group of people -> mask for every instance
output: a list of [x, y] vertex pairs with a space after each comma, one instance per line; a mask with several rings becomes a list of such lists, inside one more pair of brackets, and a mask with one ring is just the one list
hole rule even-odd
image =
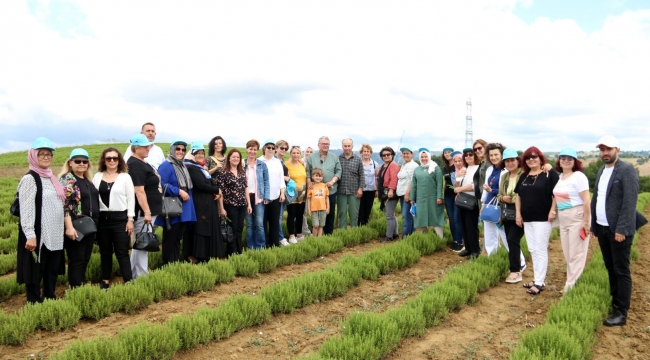
[[[372, 146], [363, 143], [356, 155], [352, 138], [342, 140], [343, 154], [330, 153], [330, 140], [325, 135], [318, 139], [317, 151], [291, 146], [284, 140], [247, 141], [245, 155], [235, 148], [228, 150], [225, 140], [218, 135], [209, 142], [207, 153], [202, 143], [173, 140], [166, 154], [154, 143], [156, 132], [153, 123], [145, 123], [140, 134], [133, 136], [124, 154], [111, 146], [101, 153], [96, 175], [91, 176], [91, 162], [86, 149], [74, 149], [57, 177], [50, 168], [54, 146], [45, 138], [37, 138], [28, 153], [30, 171], [19, 182], [20, 222], [17, 281], [25, 284], [29, 303], [53, 297], [57, 274], [64, 274], [63, 248], [67, 251], [69, 286], [81, 286], [95, 240], [99, 246], [101, 257], [102, 289], [110, 287], [113, 253], [117, 258], [125, 283], [148, 272], [148, 252], [131, 248], [133, 235], [153, 230], [151, 225], [163, 226], [162, 255], [164, 265], [182, 259], [196, 263], [243, 252], [242, 232], [246, 223], [246, 247], [250, 249], [296, 244], [307, 235], [332, 234], [336, 220], [340, 229], [368, 223], [376, 197], [382, 203], [388, 228], [382, 242], [400, 238], [396, 214], [397, 202], [401, 205], [402, 235], [431, 230], [442, 238], [446, 211], [453, 240], [450, 249], [468, 258], [480, 257], [479, 224], [486, 207], [499, 205], [499, 220], [483, 220], [484, 250], [488, 256], [498, 251], [499, 239], [509, 251], [510, 271], [506, 283], [521, 282], [526, 263], [519, 244], [524, 233], [532, 256], [534, 279], [523, 284], [529, 294], [536, 295], [544, 290], [548, 261], [548, 245], [554, 222], [559, 221], [561, 242], [567, 265], [566, 291], [573, 287], [585, 268], [590, 235], [597, 235], [609, 274], [614, 313], [604, 324], [624, 326], [631, 295], [629, 256], [633, 233], [647, 221], [635, 211], [638, 189], [638, 175], [632, 166], [618, 159], [619, 143], [613, 136], [604, 136], [597, 145], [605, 165], [599, 172], [592, 201], [589, 195], [589, 184], [574, 148], [563, 148], [554, 169], [539, 148], [529, 147], [521, 156], [512, 148], [478, 139], [472, 147], [457, 151], [449, 147], [442, 150], [443, 166], [438, 166], [428, 148], [400, 147], [404, 163], [400, 166], [394, 161], [395, 151], [387, 146], [380, 149], [381, 165], [372, 159]], [[74, 222], [85, 216], [97, 225], [97, 234], [81, 235], [75, 228]], [[180, 216], [168, 217], [163, 205], [165, 197], [174, 197], [183, 204]], [[225, 240], [220, 229], [225, 222], [235, 236]], [[286, 209], [288, 234], [283, 234], [283, 214]], [[307, 215], [313, 220], [311, 232], [307, 225]]]

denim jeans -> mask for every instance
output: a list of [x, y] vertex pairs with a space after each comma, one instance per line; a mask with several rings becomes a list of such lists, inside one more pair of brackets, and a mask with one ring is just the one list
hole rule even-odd
[[404, 196], [400, 196], [399, 199], [401, 208], [403, 224], [402, 229], [402, 237], [404, 237], [411, 234], [415, 231], [414, 224], [413, 216], [410, 212], [411, 206], [410, 202], [404, 202]]
[[[264, 248], [266, 245], [266, 241], [263, 224], [264, 220], [264, 212], [265, 206], [263, 202], [252, 206], [252, 213], [246, 216], [246, 241], [248, 249], [254, 249], [258, 250]], [[255, 201], [255, 196], [252, 195], [250, 200], [253, 205]]]
[[286, 206], [284, 202], [282, 202], [281, 204], [280, 202], [280, 206], [279, 225], [279, 239], [281, 240], [285, 238], [283, 231], [282, 220], [283, 222], [283, 216]]
[[455, 204], [455, 195], [445, 195], [444, 199], [447, 213], [449, 219], [450, 229], [452, 236], [453, 240], [458, 244], [462, 244], [462, 227], [461, 223], [459, 210]]

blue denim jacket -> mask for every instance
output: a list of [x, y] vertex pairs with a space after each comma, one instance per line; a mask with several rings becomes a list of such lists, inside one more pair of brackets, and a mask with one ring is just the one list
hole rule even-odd
[[[256, 161], [256, 165], [257, 185], [258, 187], [257, 191], [258, 197], [264, 199], [262, 200], [270, 201], [270, 187], [268, 171], [267, 167], [265, 163], [261, 161]], [[245, 159], [245, 165], [244, 170], [247, 174], [248, 166], [248, 159]]]

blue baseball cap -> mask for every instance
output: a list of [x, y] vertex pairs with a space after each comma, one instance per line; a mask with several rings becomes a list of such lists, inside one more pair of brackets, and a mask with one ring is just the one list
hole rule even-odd
[[430, 150], [428, 148], [422, 147], [421, 149], [420, 147], [418, 151], [419, 153], [424, 151], [428, 153], [430, 153]]
[[570, 156], [576, 159], [578, 158], [576, 150], [572, 148], [565, 148], [560, 151], [559, 156]]
[[401, 148], [400, 147], [400, 152], [407, 151], [411, 152], [413, 155], [414, 151], [414, 148], [411, 146], [405, 146]]
[[518, 158], [519, 155], [518, 155], [517, 151], [512, 148], [506, 148], [503, 152], [502, 159], [504, 160], [509, 159]]
[[450, 155], [452, 158], [457, 155], [462, 155], [462, 152], [458, 151], [453, 151]]
[[447, 148], [444, 148], [442, 152], [445, 153], [443, 152], [449, 151], [454, 152], [454, 149], [450, 147], [445, 147]]
[[195, 154], [195, 152], [201, 151], [205, 151], [204, 145], [199, 141], [193, 141], [190, 146], [190, 150], [193, 155]]
[[39, 137], [32, 143], [31, 148], [34, 149], [42, 149], [40, 148], [48, 149], [52, 151], [56, 151], [51, 141], [48, 139], [44, 137]]
[[265, 145], [271, 144], [275, 146], [275, 141], [271, 138], [267, 138], [263, 143], [262, 147], [267, 146]]
[[172, 141], [170, 145], [172, 145], [172, 146], [177, 144], [181, 144], [187, 147], [187, 142], [181, 139], [177, 138]]
[[153, 142], [150, 142], [147, 137], [143, 134], [136, 134], [131, 138], [130, 142], [132, 146], [137, 146], [142, 147], [149, 146], [153, 144]]
[[72, 159], [78, 157], [82, 157], [86, 159], [90, 159], [89, 158], [88, 152], [85, 149], [81, 148], [76, 148], [72, 150], [70, 154], [69, 159]]
[[295, 194], [296, 182], [292, 179], [291, 179], [287, 182], [286, 187], [286, 192], [291, 196], [295, 196]]

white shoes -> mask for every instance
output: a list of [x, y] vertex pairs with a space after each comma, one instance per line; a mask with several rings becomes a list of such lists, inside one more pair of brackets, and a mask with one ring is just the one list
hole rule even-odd
[[295, 236], [291, 235], [288, 241], [291, 244], [297, 244], [298, 241], [297, 240]]
[[302, 235], [300, 237], [299, 235], [296, 239], [297, 242], [299, 242], [303, 240], [304, 240], [305, 237]]
[[286, 238], [284, 240], [283, 238], [280, 242], [281, 245], [284, 246], [288, 246], [290, 245]]

